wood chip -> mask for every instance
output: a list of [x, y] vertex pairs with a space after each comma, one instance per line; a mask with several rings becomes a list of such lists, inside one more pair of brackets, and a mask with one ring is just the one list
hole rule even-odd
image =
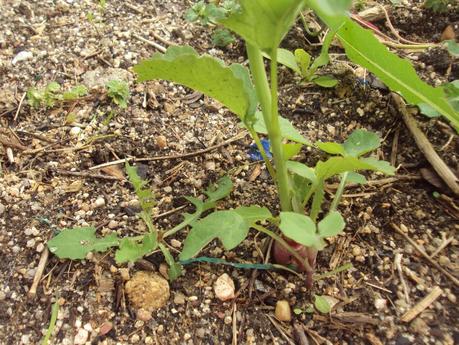
[[416, 304], [413, 308], [409, 310], [404, 314], [402, 316], [400, 319], [403, 322], [409, 322], [411, 321], [424, 310], [428, 307], [441, 295], [443, 291], [442, 290], [439, 286], [435, 286], [429, 294]]

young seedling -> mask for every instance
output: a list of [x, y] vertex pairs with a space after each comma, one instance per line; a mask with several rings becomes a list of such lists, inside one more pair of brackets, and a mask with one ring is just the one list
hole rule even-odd
[[135, 167], [126, 164], [126, 169], [129, 180], [138, 198], [141, 209], [138, 216], [146, 225], [148, 232], [140, 236], [119, 238], [117, 234], [113, 233], [103, 237], [97, 237], [95, 227], [86, 227], [67, 229], [61, 231], [46, 244], [51, 252], [60, 258], [76, 260], [84, 259], [91, 252], [103, 252], [113, 247], [117, 247], [115, 254], [115, 261], [119, 264], [134, 262], [160, 248], [169, 267], [169, 280], [175, 280], [181, 273], [181, 265], [175, 261], [164, 242], [165, 239], [197, 221], [205, 211], [214, 208], [219, 200], [225, 198], [231, 191], [233, 186], [228, 177], [221, 178], [216, 185], [211, 186], [204, 192], [207, 198], [203, 200], [193, 197], [185, 198], [195, 206], [195, 212], [191, 214], [185, 212], [183, 221], [171, 229], [164, 231], [160, 231], [154, 226], [152, 210], [155, 203], [153, 192], [147, 187], [148, 182], [141, 179], [138, 175]]
[[81, 97], [85, 96], [88, 92], [87, 88], [83, 85], [77, 85], [67, 91], [60, 93], [61, 87], [57, 82], [52, 82], [48, 84], [47, 83], [46, 87], [40, 89], [34, 88], [30, 88], [27, 92], [27, 96], [28, 102], [32, 107], [37, 109], [42, 106], [49, 108], [55, 106], [56, 102], [63, 101], [71, 101], [76, 100]]
[[106, 85], [107, 93], [108, 97], [110, 97], [114, 103], [118, 105], [121, 108], [126, 108], [129, 100], [130, 95], [129, 88], [128, 84], [124, 81], [120, 80], [110, 80]]
[[218, 27], [211, 33], [212, 43], [218, 47], [225, 47], [234, 42], [235, 38], [230, 31], [218, 25], [218, 21], [239, 10], [239, 6], [236, 0], [226, 0], [218, 4], [212, 2], [208, 3], [202, 0], [192, 6], [185, 14], [185, 19], [190, 22], [195, 22], [207, 27]]

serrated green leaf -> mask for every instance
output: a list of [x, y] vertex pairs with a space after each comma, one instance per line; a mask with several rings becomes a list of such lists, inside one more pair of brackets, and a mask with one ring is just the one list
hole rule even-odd
[[142, 61], [134, 67], [134, 71], [138, 74], [139, 81], [144, 81], [156, 79], [163, 79], [182, 84], [198, 91], [219, 101], [242, 119], [243, 121], [245, 116], [251, 116], [255, 112], [257, 104], [256, 94], [250, 79], [249, 74], [246, 68], [239, 64], [234, 64], [227, 66], [220, 60], [209, 55], [198, 55], [194, 49], [188, 46], [171, 46], [164, 54], [156, 53], [150, 59]]
[[318, 249], [322, 249], [324, 245], [321, 239], [316, 232], [316, 226], [311, 218], [302, 214], [297, 213], [293, 212], [280, 212], [280, 223], [279, 227], [283, 234], [287, 237], [297, 242], [306, 246], [313, 247]]
[[146, 222], [152, 232], [153, 226], [151, 218], [152, 208], [155, 204], [155, 198], [153, 192], [149, 188], [145, 188], [149, 182], [144, 180], [138, 175], [136, 167], [130, 165], [126, 161], [125, 167], [128, 177], [129, 181], [132, 185], [139, 200], [140, 205], [143, 211], [142, 219]]
[[314, 304], [315, 308], [320, 312], [326, 314], [330, 312], [331, 311], [331, 307], [326, 298], [323, 297], [318, 295], [315, 295], [315, 299]]
[[358, 129], [353, 131], [343, 144], [344, 149], [347, 155], [355, 157], [359, 157], [376, 149], [380, 146], [381, 140], [379, 136], [375, 133], [364, 130]]
[[289, 160], [291, 158], [295, 156], [300, 152], [302, 147], [303, 147], [303, 144], [299, 143], [288, 143], [282, 145], [283, 149], [284, 157], [285, 160]]
[[333, 142], [317, 142], [316, 145], [319, 149], [327, 153], [335, 155], [345, 155], [345, 150], [342, 144], [337, 143]]
[[344, 230], [345, 226], [345, 221], [341, 215], [338, 211], [334, 211], [329, 213], [326, 217], [319, 222], [317, 226], [318, 227], [319, 235], [324, 238], [329, 237], [335, 236], [339, 234]]
[[302, 163], [294, 161], [287, 161], [286, 164], [287, 169], [295, 174], [305, 178], [313, 183], [316, 183], [317, 179], [317, 177], [313, 169], [309, 167]]
[[203, 248], [215, 238], [219, 238], [226, 250], [231, 250], [245, 239], [249, 230], [249, 225], [242, 216], [238, 214], [235, 210], [227, 210], [225, 211], [217, 211], [210, 214], [206, 217], [192, 224], [192, 228], [184, 242], [184, 246], [180, 256], [180, 260], [185, 260], [189, 259], [200, 252], [201, 249]]
[[63, 93], [63, 99], [66, 100], [75, 100], [81, 97], [86, 95], [88, 92], [87, 88], [83, 85], [77, 85], [68, 91]]
[[234, 209], [234, 211], [238, 213], [247, 223], [247, 224], [251, 225], [259, 221], [263, 221], [273, 217], [270, 211], [265, 207], [261, 207], [256, 205], [252, 205], [252, 206], [245, 207], [245, 206]]
[[204, 193], [206, 194], [208, 198], [207, 202], [214, 202], [224, 198], [228, 196], [231, 192], [233, 188], [233, 184], [230, 178], [226, 175], [225, 175], [218, 180], [216, 184], [211, 185]]
[[119, 248], [115, 254], [115, 260], [118, 264], [128, 262], [134, 262], [140, 259], [146, 255], [154, 251], [158, 246], [156, 233], [149, 233], [144, 235], [140, 241], [136, 239], [124, 238], [119, 241]]
[[240, 11], [233, 13], [219, 22], [239, 35], [246, 41], [271, 55], [273, 49], [277, 49], [281, 41], [290, 28], [294, 23], [298, 14], [303, 7], [303, 0], [240, 0], [239, 3], [241, 8]]
[[[304, 137], [301, 134], [292, 124], [290, 121], [282, 117], [279, 117], [279, 123], [282, 136], [286, 139], [299, 143], [306, 145], [311, 146], [311, 143]], [[263, 134], [268, 134], [268, 132], [264, 120], [262, 113], [259, 111], [255, 112], [253, 127], [256, 132]]]
[[165, 258], [165, 260], [169, 267], [168, 273], [169, 279], [171, 282], [178, 278], [182, 273], [182, 268], [180, 264], [175, 261], [169, 250], [164, 244], [160, 243], [159, 242], [159, 247], [163, 254]]
[[97, 238], [95, 234], [96, 230], [94, 227], [80, 227], [82, 228], [64, 229], [57, 235], [47, 242], [50, 252], [61, 258], [66, 258], [74, 260], [79, 259], [84, 259], [88, 253], [95, 251], [100, 252], [106, 251], [109, 248], [118, 245], [119, 241], [116, 234], [111, 234], [105, 237]]
[[330, 75], [322, 75], [324, 76], [319, 76], [312, 79], [312, 82], [322, 87], [329, 88], [335, 87], [338, 83], [338, 80], [334, 77]]

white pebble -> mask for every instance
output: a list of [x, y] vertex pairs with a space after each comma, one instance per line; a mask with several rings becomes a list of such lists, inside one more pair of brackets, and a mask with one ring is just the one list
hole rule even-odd
[[87, 330], [83, 329], [79, 329], [77, 334], [75, 335], [74, 342], [75, 345], [84, 345], [88, 339], [89, 335], [89, 333]]
[[94, 207], [97, 208], [103, 207], [105, 204], [105, 199], [102, 197], [98, 197], [94, 203]]
[[70, 130], [69, 135], [70, 133], [70, 135], [75, 137], [79, 135], [81, 131], [81, 128], [79, 127], [73, 127]]
[[233, 281], [228, 274], [224, 273], [217, 279], [214, 285], [214, 290], [216, 297], [222, 301], [227, 301], [233, 299], [235, 296], [235, 286]]

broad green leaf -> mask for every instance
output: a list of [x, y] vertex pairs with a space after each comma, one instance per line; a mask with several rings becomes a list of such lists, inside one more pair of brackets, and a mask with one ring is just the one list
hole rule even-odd
[[315, 299], [314, 304], [315, 308], [320, 312], [326, 314], [330, 312], [331, 310], [330, 304], [328, 303], [327, 299], [321, 296], [317, 295], [315, 295]]
[[441, 114], [434, 108], [428, 104], [424, 103], [419, 103], [421, 104], [418, 104], [419, 109], [422, 114], [430, 118], [435, 118], [441, 116]]
[[314, 169], [311, 168], [302, 163], [294, 161], [287, 161], [286, 164], [287, 169], [295, 174], [305, 178], [313, 183], [316, 183], [317, 179]]
[[355, 157], [359, 157], [374, 150], [380, 146], [381, 140], [379, 136], [375, 133], [364, 130], [358, 129], [353, 131], [343, 144], [344, 149], [347, 155]]
[[207, 195], [208, 199], [207, 201], [214, 202], [224, 198], [228, 196], [231, 192], [233, 188], [233, 184], [230, 178], [226, 175], [225, 175], [218, 180], [216, 184], [211, 185], [204, 193]]
[[301, 75], [301, 72], [300, 67], [297, 62], [297, 60], [294, 54], [288, 50], [282, 48], [278, 48], [277, 53], [277, 62], [289, 68], [300, 75]]
[[346, 183], [352, 183], [359, 184], [363, 185], [367, 183], [367, 181], [366, 177], [358, 173], [354, 172], [349, 172], [347, 176]]
[[142, 61], [134, 67], [134, 71], [138, 74], [139, 81], [143, 81], [157, 79], [164, 79], [181, 84], [196, 90], [219, 101], [237, 115], [243, 120], [246, 115], [251, 116], [255, 112], [257, 104], [256, 94], [250, 79], [249, 74], [246, 68], [239, 64], [234, 64], [227, 66], [220, 60], [209, 55], [198, 55], [194, 49], [188, 46], [171, 46], [164, 54], [156, 53], [150, 59]]
[[331, 212], [323, 219], [318, 223], [318, 227], [319, 235], [324, 238], [329, 237], [335, 236], [339, 234], [344, 230], [345, 226], [345, 222], [341, 214], [337, 211]]
[[294, 54], [296, 59], [297, 64], [299, 67], [300, 71], [300, 75], [304, 76], [302, 77], [306, 77], [308, 76], [308, 72], [311, 62], [311, 55], [304, 50], [302, 49], [296, 49]]
[[198, 253], [203, 248], [215, 238], [219, 238], [226, 250], [231, 250], [245, 239], [249, 230], [249, 225], [243, 217], [234, 210], [227, 210], [225, 211], [217, 211], [210, 214], [206, 217], [192, 224], [192, 228], [184, 242], [184, 246], [180, 256], [180, 260], [185, 260], [189, 259]]
[[445, 42], [447, 45], [448, 52], [453, 56], [458, 57], [459, 55], [459, 44], [453, 39], [445, 41]]
[[284, 154], [284, 159], [287, 160], [295, 156], [300, 152], [303, 145], [304, 144], [298, 143], [288, 143], [282, 145]]
[[416, 105], [423, 103], [427, 104], [447, 118], [453, 125], [457, 129], [459, 129], [459, 113], [453, 109], [447, 101], [444, 93], [441, 88], [435, 88], [424, 82], [417, 76], [416, 72], [411, 64], [408, 60], [402, 59], [392, 53], [381, 43], [375, 38], [371, 31], [364, 29], [360, 26], [349, 19], [346, 19], [345, 23], [338, 31], [337, 36], [345, 48], [346, 54], [350, 60], [366, 68], [373, 73], [393, 91], [400, 92], [407, 102]]
[[263, 221], [267, 219], [272, 218], [272, 214], [271, 213], [266, 207], [262, 207], [254, 205], [246, 207], [240, 207], [233, 210], [238, 213], [249, 225], [253, 224], [259, 221]]
[[[281, 131], [281, 135], [286, 139], [299, 143], [306, 145], [311, 146], [311, 143], [304, 137], [301, 134], [291, 123], [290, 121], [282, 117], [279, 117], [279, 122]], [[254, 117], [255, 121], [253, 125], [254, 130], [259, 133], [264, 134], [268, 134], [267, 130], [262, 113], [257, 111]]]
[[283, 234], [287, 237], [297, 242], [306, 246], [311, 246], [319, 249], [323, 249], [323, 244], [320, 238], [316, 232], [316, 226], [311, 218], [302, 214], [297, 213], [293, 212], [280, 212], [280, 223], [279, 227]]
[[337, 143], [333, 142], [317, 142], [316, 145], [319, 149], [327, 153], [334, 155], [345, 155], [345, 150], [342, 144]]
[[88, 253], [95, 251], [96, 252], [104, 252], [109, 248], [118, 245], [119, 241], [116, 234], [111, 234], [105, 237], [97, 238], [95, 234], [96, 230], [94, 227], [80, 227], [82, 228], [64, 229], [57, 235], [47, 242], [50, 252], [61, 258], [66, 258], [74, 260], [79, 259], [84, 259]]
[[159, 242], [159, 247], [163, 254], [165, 258], [165, 260], [169, 267], [168, 273], [169, 279], [171, 282], [178, 278], [182, 273], [181, 265], [175, 261], [169, 250], [164, 244], [160, 243]]
[[390, 162], [379, 160], [373, 157], [368, 157], [364, 158], [360, 158], [360, 161], [365, 164], [367, 164], [373, 168], [369, 168], [363, 169], [365, 170], [369, 170], [378, 171], [383, 173], [387, 175], [394, 175], [395, 171], [395, 168], [388, 163]]
[[335, 87], [338, 83], [338, 80], [334, 77], [330, 75], [322, 75], [324, 76], [319, 76], [315, 78], [312, 79], [312, 82], [322, 87], [329, 88]]
[[149, 233], [144, 235], [142, 239], [140, 240], [129, 238], [124, 238], [119, 241], [119, 248], [115, 254], [115, 260], [117, 264], [128, 262], [134, 262], [140, 259], [146, 255], [151, 253], [156, 249], [158, 245], [156, 233]]
[[362, 158], [360, 159], [350, 156], [344, 157], [330, 157], [326, 162], [320, 161], [316, 164], [315, 170], [318, 180], [325, 180], [331, 177], [342, 173], [363, 170], [379, 171], [389, 175], [394, 175], [394, 169], [388, 162], [382, 161], [372, 158]]
[[277, 49], [280, 43], [295, 21], [299, 13], [303, 6], [303, 0], [240, 0], [239, 3], [241, 7], [240, 11], [230, 14], [227, 18], [219, 21], [226, 27], [234, 31], [246, 41], [271, 55], [273, 49]]

